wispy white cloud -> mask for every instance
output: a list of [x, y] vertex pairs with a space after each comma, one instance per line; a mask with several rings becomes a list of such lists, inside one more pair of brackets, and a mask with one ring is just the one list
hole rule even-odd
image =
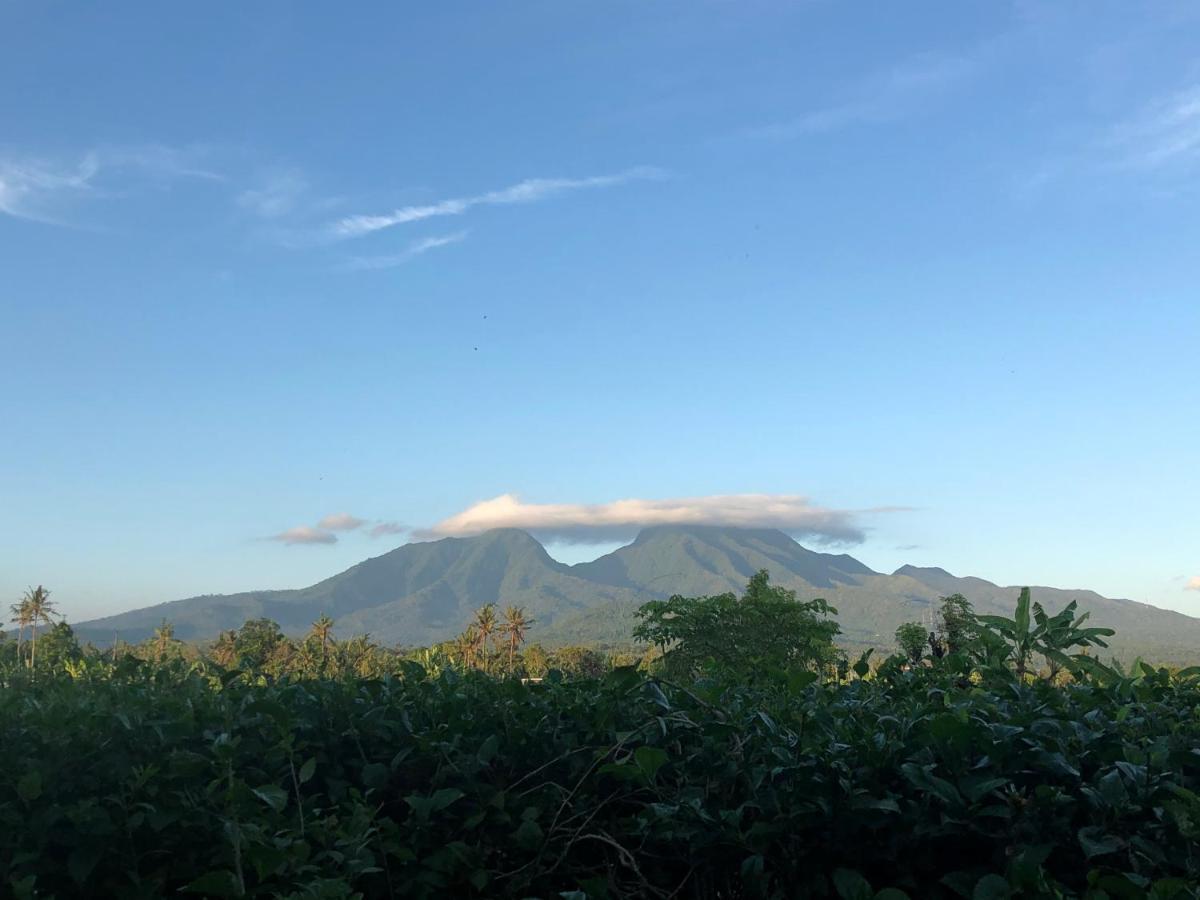
[[1146, 169], [1157, 169], [1175, 165], [1193, 164], [1200, 161], [1200, 82], [1153, 101], [1137, 115], [1116, 127], [1109, 142], [1118, 149], [1126, 165]]
[[44, 158], [26, 157], [0, 157], [0, 213], [27, 220], [62, 225], [65, 217], [81, 200], [99, 198], [128, 190], [127, 180], [121, 177], [122, 171], [143, 182], [188, 178], [222, 181], [222, 176], [203, 168], [198, 162], [202, 151], [173, 148], [160, 145], [126, 146], [110, 146], [89, 150], [75, 163], [64, 163]]
[[869, 78], [840, 102], [809, 110], [798, 115], [742, 131], [740, 136], [754, 139], [785, 140], [834, 132], [852, 126], [881, 124], [900, 119], [912, 114], [922, 106], [969, 78], [979, 68], [986, 53], [981, 51], [974, 55], [949, 55], [923, 54], [915, 56]]
[[73, 166], [60, 167], [43, 160], [18, 160], [0, 159], [0, 212], [13, 217], [39, 222], [56, 223], [64, 201], [74, 200], [93, 191], [92, 182], [100, 168], [95, 158], [88, 156]]
[[258, 187], [245, 190], [238, 194], [236, 202], [239, 207], [261, 218], [272, 219], [287, 215], [295, 210], [299, 201], [309, 189], [309, 183], [298, 170], [290, 169], [270, 173]]
[[373, 270], [390, 268], [405, 264], [416, 257], [434, 249], [458, 243], [464, 240], [468, 234], [467, 230], [450, 234], [426, 238], [414, 241], [398, 253], [385, 255], [353, 257], [344, 268], [355, 270]]
[[135, 170], [145, 176], [166, 179], [188, 178], [219, 182], [225, 181], [227, 177], [205, 165], [212, 155], [211, 149], [202, 146], [186, 147], [176, 147], [160, 144], [139, 145], [111, 145], [99, 147], [88, 154], [101, 170], [115, 170], [120, 169]]
[[372, 526], [364, 532], [374, 538], [405, 533], [411, 530], [398, 522], [377, 520], [373, 522], [346, 512], [340, 512], [323, 516], [315, 526], [303, 525], [288, 529], [265, 539], [292, 545], [316, 545], [337, 543], [339, 539], [336, 532], [363, 532], [366, 526]]
[[367, 524], [367, 520], [356, 517], [346, 512], [327, 515], [317, 523], [317, 528], [330, 531], [349, 531], [356, 530]]
[[277, 541], [289, 545], [299, 545], [332, 544], [337, 543], [339, 537], [331, 532], [309, 526], [298, 526], [286, 530], [270, 537], [269, 540]]
[[416, 532], [418, 537], [468, 536], [496, 528], [521, 528], [546, 538], [571, 542], [597, 542], [627, 539], [644, 527], [659, 525], [708, 525], [780, 529], [821, 543], [860, 543], [865, 537], [854, 511], [832, 509], [814, 505], [806, 496], [794, 495], [740, 494], [671, 499], [626, 499], [603, 504], [528, 504], [510, 493], [473, 505], [427, 529]]
[[371, 537], [379, 537], [407, 533], [410, 529], [401, 523], [393, 521], [383, 521], [373, 526], [370, 530]]
[[1188, 579], [1184, 589], [1191, 591], [1200, 591], [1200, 575], [1194, 576]]
[[342, 218], [330, 226], [331, 235], [338, 238], [350, 238], [364, 235], [384, 229], [435, 217], [460, 215], [477, 206], [531, 203], [570, 191], [618, 186], [634, 181], [661, 178], [667, 174], [661, 169], [642, 166], [614, 174], [576, 178], [539, 178], [529, 179], [506, 188], [472, 196], [444, 200], [429, 204], [405, 206], [381, 215], [354, 215]]

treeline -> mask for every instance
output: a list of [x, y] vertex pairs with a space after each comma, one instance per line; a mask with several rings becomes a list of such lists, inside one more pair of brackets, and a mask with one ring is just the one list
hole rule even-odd
[[172, 624], [165, 619], [147, 640], [132, 644], [120, 642], [103, 649], [79, 641], [70, 625], [60, 616], [48, 590], [42, 587], [32, 588], [12, 608], [12, 623], [17, 626], [15, 640], [0, 632], [0, 670], [11, 672], [78, 672], [90, 665], [112, 665], [128, 658], [154, 664], [201, 663], [273, 678], [377, 678], [396, 673], [405, 663], [416, 662], [433, 675], [443, 670], [478, 671], [495, 676], [540, 679], [553, 670], [571, 678], [598, 677], [615, 667], [639, 664], [657, 655], [653, 648], [607, 648], [587, 646], [546, 647], [528, 640], [535, 621], [520, 607], [510, 606], [499, 612], [495, 603], [481, 607], [459, 637], [430, 647], [384, 646], [363, 635], [342, 640], [335, 637], [333, 620], [324, 614], [313, 623], [307, 634], [297, 638], [286, 636], [280, 625], [267, 617], [251, 620], [209, 642], [186, 642], [176, 637]]
[[1023, 588], [1012, 617], [978, 614], [961, 593], [941, 598], [932, 611], [931, 626], [907, 622], [895, 632], [896, 654], [877, 655], [870, 649], [853, 661], [837, 643], [836, 609], [821, 599], [799, 601], [794, 592], [771, 584], [765, 569], [751, 578], [742, 597], [731, 593], [695, 598], [676, 596], [639, 607], [633, 645], [621, 647], [571, 646], [548, 648], [529, 640], [537, 622], [520, 606], [483, 605], [457, 637], [430, 647], [384, 646], [363, 635], [342, 640], [335, 637], [333, 619], [323, 614], [302, 637], [292, 638], [268, 617], [251, 620], [209, 642], [191, 643], [180, 640], [166, 619], [146, 641], [101, 649], [80, 643], [44, 587], [31, 588], [12, 609], [16, 640], [0, 635], [0, 671], [70, 671], [89, 664], [113, 664], [127, 658], [157, 664], [200, 663], [272, 678], [380, 678], [415, 662], [431, 675], [450, 670], [536, 680], [555, 672], [570, 678], [598, 677], [617, 667], [634, 666], [689, 680], [703, 676], [751, 680], [763, 673], [791, 670], [809, 671], [829, 681], [843, 682], [881, 668], [950, 667], [965, 677], [982, 669], [1011, 668], [1020, 678], [1039, 677], [1061, 682], [1085, 673], [1121, 673], [1125, 669], [1113, 658], [1107, 666], [1098, 657], [1113, 629], [1087, 625], [1090, 613], [1078, 614], [1075, 601], [1052, 616]]

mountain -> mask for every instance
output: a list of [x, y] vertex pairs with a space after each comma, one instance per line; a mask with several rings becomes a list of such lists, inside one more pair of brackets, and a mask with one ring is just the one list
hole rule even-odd
[[423, 646], [460, 633], [476, 609], [488, 601], [521, 605], [544, 627], [587, 606], [637, 602], [636, 592], [589, 582], [573, 574], [571, 568], [552, 559], [534, 538], [521, 530], [498, 529], [476, 537], [407, 544], [381, 556], [367, 560], [308, 588], [193, 597], [82, 623], [74, 629], [82, 637], [102, 643], [145, 640], [164, 618], [173, 623], [176, 636], [185, 640], [212, 639], [222, 630], [239, 627], [246, 619], [265, 616], [278, 622], [287, 634], [302, 634], [322, 613], [334, 617], [339, 636], [368, 633], [381, 642]]
[[[301, 634], [322, 614], [333, 616], [339, 637], [368, 633], [381, 642], [421, 646], [451, 637], [462, 631], [475, 609], [488, 602], [521, 605], [535, 618], [534, 639], [549, 644], [629, 641], [639, 604], [675, 593], [692, 596], [742, 590], [752, 573], [767, 568], [773, 582], [795, 590], [800, 597], [825, 597], [837, 610], [846, 646], [890, 648], [895, 629], [901, 622], [926, 620], [939, 597], [962, 592], [984, 613], [1012, 613], [1020, 587], [1000, 586], [976, 577], [956, 577], [943, 569], [904, 566], [889, 574], [876, 572], [849, 555], [813, 552], [778, 530], [698, 526], [645, 528], [632, 543], [591, 562], [568, 566], [553, 560], [531, 535], [515, 529], [500, 529], [477, 536], [407, 544], [307, 588], [194, 597], [82, 623], [75, 628], [80, 637], [100, 643], [143, 641], [164, 618], [171, 621], [179, 638], [204, 641], [260, 615], [276, 620], [289, 634]], [[1200, 620], [1129, 600], [1109, 599], [1090, 591], [1034, 587], [1032, 596], [1052, 612], [1075, 599], [1095, 623], [1117, 629], [1113, 652], [1128, 657], [1139, 654], [1161, 662], [1190, 662], [1200, 658]]]

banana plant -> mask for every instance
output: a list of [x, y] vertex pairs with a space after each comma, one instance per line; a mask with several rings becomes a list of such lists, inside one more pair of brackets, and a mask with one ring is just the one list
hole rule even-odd
[[1081, 653], [1068, 654], [1072, 648], [1093, 646], [1108, 647], [1103, 638], [1115, 634], [1111, 628], [1079, 627], [1089, 618], [1090, 612], [1076, 617], [1077, 602], [1073, 601], [1053, 616], [1048, 615], [1039, 603], [1031, 602], [1030, 588], [1022, 588], [1013, 618], [993, 615], [979, 615], [977, 620], [1003, 639], [1006, 646], [1004, 656], [1011, 663], [1018, 678], [1023, 681], [1035, 652], [1042, 654], [1050, 664], [1052, 677], [1062, 667], [1076, 673], [1090, 668], [1084, 660], [1095, 662]]
[[1091, 646], [1108, 647], [1103, 638], [1115, 635], [1114, 629], [1099, 627], [1081, 627], [1091, 615], [1089, 611], [1075, 618], [1076, 600], [1072, 602], [1054, 616], [1048, 616], [1038, 602], [1033, 604], [1034, 619], [1037, 624], [1038, 650], [1044, 655], [1050, 666], [1050, 679], [1054, 677], [1061, 668], [1077, 673], [1081, 666], [1079, 660], [1088, 658], [1079, 653], [1067, 654], [1070, 649]]

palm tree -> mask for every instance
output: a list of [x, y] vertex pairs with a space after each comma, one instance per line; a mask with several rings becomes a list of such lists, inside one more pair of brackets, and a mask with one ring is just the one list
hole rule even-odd
[[173, 626], [169, 621], [164, 618], [158, 628], [153, 631], [153, 639], [155, 647], [156, 662], [162, 662], [170, 645], [175, 642]]
[[509, 672], [513, 671], [516, 648], [525, 641], [529, 629], [534, 623], [534, 619], [526, 617], [523, 607], [507, 605], [504, 611], [504, 621], [500, 626], [499, 630], [507, 635], [509, 654]]
[[30, 669], [35, 668], [37, 628], [39, 624], [52, 624], [53, 617], [56, 613], [54, 602], [49, 599], [51, 593], [40, 584], [37, 588], [32, 588], [26, 592], [22, 602], [28, 605], [29, 622], [31, 629], [31, 646]]
[[314, 621], [306, 638], [298, 646], [301, 667], [310, 674], [323, 676], [329, 674], [331, 660], [330, 655], [331, 646], [336, 647], [331, 635], [334, 619], [323, 613], [318, 619]]
[[474, 664], [475, 649], [478, 642], [476, 625], [471, 624], [464, 631], [453, 643], [454, 649], [460, 656], [465, 669], [473, 668]]
[[[476, 631], [476, 649], [484, 655], [487, 651], [487, 642], [495, 630], [497, 625], [494, 603], [490, 603], [481, 608], [476, 612], [474, 624]], [[486, 654], [483, 658], [485, 662], [484, 667], [486, 671]]]
[[31, 619], [30, 605], [28, 599], [28, 594], [18, 602], [11, 605], [10, 610], [13, 617], [11, 622], [18, 625], [17, 648], [17, 660], [20, 661], [22, 639], [24, 634], [24, 629], [29, 626]]
[[330, 641], [331, 632], [334, 622], [328, 615], [322, 614], [319, 619], [314, 622], [310, 631], [310, 635], [320, 640], [322, 658], [326, 657], [327, 647]]
[[238, 664], [238, 654], [237, 641], [238, 635], [236, 630], [221, 631], [210, 652], [213, 659], [220, 665], [231, 668]]

